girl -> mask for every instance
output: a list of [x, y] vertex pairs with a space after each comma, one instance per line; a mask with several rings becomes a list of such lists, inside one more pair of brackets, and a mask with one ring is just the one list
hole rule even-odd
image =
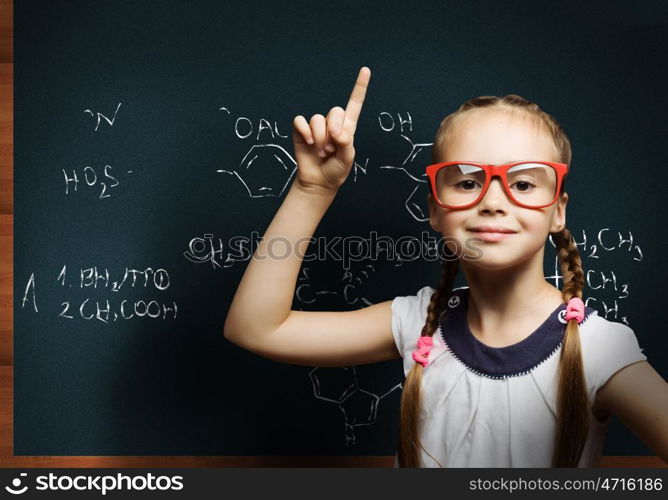
[[[304, 252], [317, 226], [350, 171], [355, 154], [353, 138], [370, 78], [370, 69], [362, 67], [346, 109], [334, 106], [326, 117], [316, 113], [308, 124], [301, 114], [294, 119], [293, 138], [298, 174], [247, 268], [231, 304], [224, 327], [225, 337], [240, 346], [277, 361], [310, 366], [345, 366], [402, 358], [406, 376], [401, 399], [400, 432], [395, 467], [590, 467], [597, 464], [612, 412], [668, 463], [668, 385], [647, 362], [630, 327], [601, 317], [582, 302], [584, 275], [577, 249], [564, 222], [567, 199], [563, 183], [571, 158], [570, 142], [556, 121], [536, 105], [514, 95], [472, 98], [442, 121], [433, 144], [432, 165], [427, 168], [431, 191], [428, 197], [431, 227], [445, 237], [454, 258], [445, 258], [438, 287], [423, 286], [416, 295], [399, 297], [358, 310], [343, 312], [315, 312], [290, 310]], [[548, 233], [556, 245], [564, 281], [561, 291], [544, 280], [543, 255]], [[453, 283], [461, 267], [469, 287], [453, 290]]]

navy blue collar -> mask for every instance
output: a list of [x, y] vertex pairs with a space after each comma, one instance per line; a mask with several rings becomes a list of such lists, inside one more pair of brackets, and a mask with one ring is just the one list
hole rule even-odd
[[[552, 312], [549, 316], [534, 332], [518, 343], [503, 347], [491, 347], [479, 341], [469, 329], [467, 318], [469, 288], [454, 290], [439, 320], [441, 334], [450, 352], [470, 370], [480, 375], [492, 378], [504, 378], [525, 374], [546, 360], [560, 348], [565, 330], [566, 323], [564, 319], [567, 304], [563, 303]], [[585, 306], [585, 321], [596, 311], [592, 307]]]

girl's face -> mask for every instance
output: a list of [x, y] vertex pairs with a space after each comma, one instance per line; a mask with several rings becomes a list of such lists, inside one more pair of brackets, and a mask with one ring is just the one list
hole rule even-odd
[[[513, 203], [508, 197], [499, 178], [493, 178], [485, 195], [477, 205], [463, 210], [454, 210], [443, 208], [436, 203], [430, 193], [428, 197], [431, 227], [442, 234], [450, 251], [477, 267], [489, 269], [501, 269], [529, 259], [543, 249], [549, 232], [559, 232], [565, 225], [565, 210], [568, 198], [566, 193], [562, 194], [552, 206], [536, 209], [524, 208]], [[528, 116], [521, 112], [513, 113], [496, 109], [478, 109], [468, 111], [457, 117], [453, 124], [445, 146], [445, 157], [438, 160], [443, 162], [461, 160], [497, 165], [522, 160], [538, 160], [559, 162], [556, 149], [549, 133]], [[482, 241], [471, 228], [483, 225], [501, 226], [515, 231], [499, 241]]]

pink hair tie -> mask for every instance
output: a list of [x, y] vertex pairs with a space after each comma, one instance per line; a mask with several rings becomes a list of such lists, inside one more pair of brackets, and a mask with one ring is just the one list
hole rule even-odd
[[421, 336], [418, 340], [418, 346], [417, 350], [413, 351], [412, 356], [415, 361], [423, 365], [425, 368], [429, 362], [428, 360], [428, 356], [432, 346], [433, 346], [433, 340], [431, 336]]
[[578, 323], [582, 322], [584, 318], [585, 307], [584, 303], [581, 299], [577, 297], [572, 297], [568, 302], [566, 310], [565, 319], [567, 321], [571, 319], [576, 319]]

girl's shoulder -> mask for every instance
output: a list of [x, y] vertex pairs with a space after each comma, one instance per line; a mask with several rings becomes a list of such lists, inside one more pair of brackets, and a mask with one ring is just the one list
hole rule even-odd
[[595, 310], [580, 326], [579, 331], [583, 362], [587, 376], [596, 390], [603, 386], [612, 375], [629, 364], [648, 359], [639, 344], [635, 331], [629, 326], [623, 323], [607, 319], [601, 316]]
[[416, 344], [427, 316], [428, 306], [432, 296], [436, 289], [430, 286], [424, 286], [417, 291], [415, 295], [399, 296], [394, 298], [391, 305], [392, 313], [392, 321], [391, 326], [396, 345], [400, 353], [404, 352], [407, 345], [413, 346]]

